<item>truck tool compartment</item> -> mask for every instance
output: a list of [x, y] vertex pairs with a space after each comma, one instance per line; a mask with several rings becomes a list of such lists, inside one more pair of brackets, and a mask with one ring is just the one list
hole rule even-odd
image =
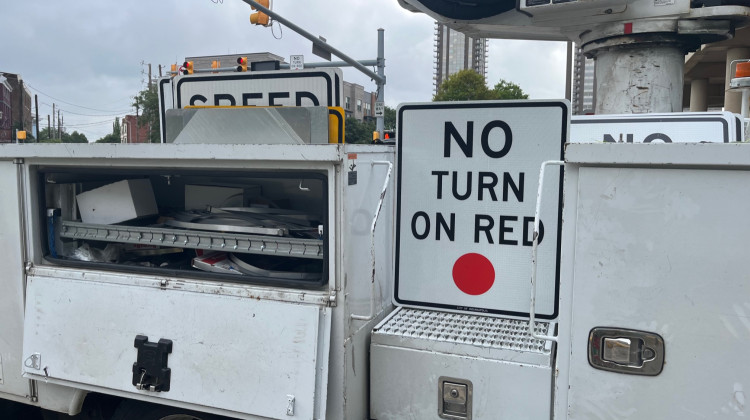
[[[27, 155], [14, 168], [21, 174], [23, 218], [27, 231], [25, 308], [21, 362], [25, 378], [46, 386], [82, 390], [239, 418], [286, 418], [289, 412], [297, 418], [313, 419], [325, 416], [334, 291], [338, 260], [331, 244], [338, 231], [340, 188], [336, 167], [342, 156], [338, 146], [192, 145], [91, 146], [53, 147], [17, 149]], [[60, 159], [70, 151], [80, 157]]]
[[327, 193], [324, 174], [312, 172], [266, 172], [252, 171], [222, 172], [179, 169], [157, 171], [138, 169], [40, 167], [37, 172], [44, 203], [38, 217], [46, 217], [46, 259], [59, 265], [117, 270], [304, 288], [319, 287], [327, 282], [323, 233], [326, 229]]

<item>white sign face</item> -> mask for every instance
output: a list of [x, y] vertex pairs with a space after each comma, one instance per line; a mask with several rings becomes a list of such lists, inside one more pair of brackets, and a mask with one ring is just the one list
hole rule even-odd
[[290, 69], [293, 70], [300, 70], [304, 69], [304, 56], [302, 55], [291, 55], [290, 58]]
[[384, 107], [384, 102], [376, 102], [375, 105], [374, 112], [374, 116], [379, 117], [385, 116], [384, 115], [384, 111], [385, 105]]
[[631, 114], [613, 115], [574, 116], [571, 121], [570, 143], [614, 143], [618, 142], [629, 143], [679, 143], [702, 142], [727, 142], [742, 141], [742, 128], [735, 114], [728, 112], [705, 113], [696, 113], [648, 114], [644, 115]]
[[173, 82], [175, 93], [175, 108], [182, 108], [188, 106], [342, 106], [343, 88], [343, 77], [340, 69], [311, 69], [309, 70], [254, 72], [243, 72], [219, 74], [179, 76], [175, 78]]
[[[569, 104], [565, 101], [504, 101], [486, 102], [407, 104], [398, 108], [398, 179], [396, 277], [393, 302], [398, 305], [500, 315], [528, 316], [530, 303], [531, 255], [536, 199], [541, 163], [550, 160], [561, 160], [569, 128]], [[557, 316], [562, 187], [561, 168], [547, 171], [544, 182], [537, 276], [537, 317], [549, 319]]]

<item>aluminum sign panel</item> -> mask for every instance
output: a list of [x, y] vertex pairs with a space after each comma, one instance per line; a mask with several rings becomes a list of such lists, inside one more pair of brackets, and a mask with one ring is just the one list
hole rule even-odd
[[182, 108], [188, 106], [341, 106], [341, 96], [343, 92], [343, 81], [340, 69], [317, 69], [313, 70], [258, 72], [248, 72], [177, 77], [174, 81], [175, 89], [175, 108]]
[[[528, 317], [530, 291], [532, 234], [540, 165], [546, 160], [561, 160], [569, 128], [569, 106], [565, 101], [504, 101], [490, 102], [408, 104], [399, 107], [398, 160], [397, 258], [394, 302], [399, 305]], [[549, 319], [556, 317], [559, 256], [559, 229], [561, 225], [561, 171], [553, 170], [546, 175], [541, 216], [543, 231], [539, 247], [537, 301], [537, 316]]]
[[672, 143], [711, 142], [724, 143], [742, 141], [742, 127], [738, 124], [736, 115], [729, 112], [719, 112], [717, 113], [680, 113], [639, 115], [635, 114], [611, 115], [574, 116], [571, 121], [571, 129], [570, 142], [575, 143], [600, 143], [604, 142], [613, 143], [619, 142], [630, 143]]

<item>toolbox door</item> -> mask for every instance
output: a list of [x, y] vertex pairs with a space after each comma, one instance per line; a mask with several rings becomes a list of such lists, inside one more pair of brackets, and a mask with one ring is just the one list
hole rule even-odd
[[19, 172], [23, 165], [15, 161], [0, 161], [0, 190], [5, 195], [0, 202], [0, 255], [2, 255], [3, 266], [0, 276], [0, 342], [0, 394], [6, 393], [24, 397], [29, 393], [29, 381], [20, 376], [24, 304], [24, 261], [23, 250], [24, 244], [21, 217], [22, 195], [19, 183], [21, 179]]
[[577, 185], [569, 185], [568, 194], [578, 194], [575, 209], [575, 260], [573, 275], [570, 367], [567, 415], [568, 420], [641, 418], [660, 419], [683, 418], [735, 418], [746, 414], [746, 389], [750, 384], [750, 321], [750, 273], [748, 269], [747, 240], [750, 235], [750, 224], [744, 221], [750, 212], [750, 172], [739, 170], [580, 167]]
[[227, 284], [211, 285], [180, 280], [58, 268], [35, 267], [29, 275], [24, 342], [24, 372], [32, 378], [84, 389], [239, 417], [251, 415], [277, 419], [293, 418], [307, 419], [322, 418], [325, 412], [331, 308], [306, 302], [302, 293], [298, 303], [261, 299], [248, 289]]

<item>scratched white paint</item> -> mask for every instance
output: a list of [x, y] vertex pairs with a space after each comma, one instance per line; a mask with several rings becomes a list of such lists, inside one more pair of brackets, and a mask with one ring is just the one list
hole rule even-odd
[[[316, 389], [316, 372], [327, 368], [329, 354], [319, 354], [319, 340], [327, 338], [330, 325], [330, 309], [315, 305], [297, 304], [173, 290], [165, 291], [157, 287], [132, 286], [48, 277], [30, 277], [24, 336], [24, 354], [41, 353], [42, 369], [24, 368], [27, 373], [43, 375], [74, 385], [82, 384], [151, 397], [196, 404], [273, 418], [286, 418], [287, 394], [296, 395], [295, 418], [312, 419], [317, 408], [325, 399], [325, 388]], [[162, 338], [173, 340], [173, 352], [169, 356], [168, 366], [171, 370], [171, 390], [163, 393], [139, 391], [132, 385], [132, 367], [137, 358], [134, 340], [137, 334], [147, 335], [153, 343]]]
[[[565, 189], [577, 195], [576, 206], [565, 206], [565, 220], [575, 224], [574, 262], [570, 278], [561, 280], [562, 285], [572, 285], [572, 320], [561, 323], [560, 330], [571, 332], [567, 405], [567, 420], [600, 419], [676, 418], [719, 419], [744, 417], [746, 401], [743, 384], [750, 380], [750, 370], [741, 367], [750, 365], [750, 327], [748, 301], [750, 282], [744, 243], [750, 234], [750, 224], [740, 222], [734, 214], [750, 214], [750, 202], [744, 193], [750, 184], [750, 171], [741, 171], [635, 168], [603, 168], [581, 167]], [[659, 333], [665, 340], [665, 365], [661, 375], [649, 377], [606, 372], [592, 368], [586, 359], [589, 330], [597, 326], [627, 328]], [[750, 147], [744, 155], [736, 157], [750, 162]]]

